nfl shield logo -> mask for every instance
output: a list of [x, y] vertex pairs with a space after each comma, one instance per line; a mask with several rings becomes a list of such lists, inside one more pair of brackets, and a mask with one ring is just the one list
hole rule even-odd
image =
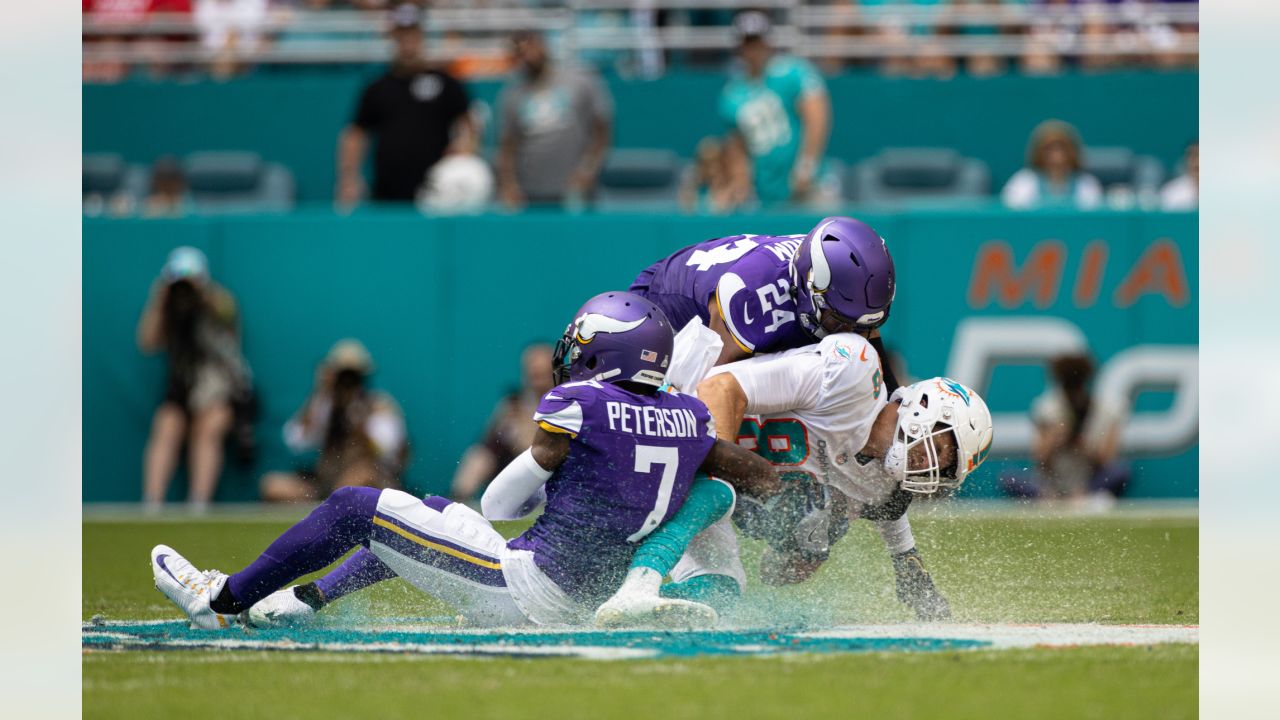
[[643, 350], [640, 354], [640, 359], [645, 362], [656, 362], [657, 358], [656, 352], [647, 350]]

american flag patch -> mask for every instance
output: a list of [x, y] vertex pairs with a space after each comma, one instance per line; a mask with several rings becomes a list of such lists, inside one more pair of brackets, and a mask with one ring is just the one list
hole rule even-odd
[[640, 359], [645, 362], [656, 362], [657, 358], [657, 353], [653, 351], [646, 350], [642, 350], [640, 354]]

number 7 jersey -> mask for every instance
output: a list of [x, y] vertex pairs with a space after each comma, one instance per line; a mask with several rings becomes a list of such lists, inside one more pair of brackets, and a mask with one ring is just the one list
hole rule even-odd
[[678, 332], [696, 315], [709, 327], [712, 300], [716, 301], [721, 317], [737, 345], [748, 354], [777, 352], [810, 344], [816, 340], [805, 331], [797, 319], [796, 305], [791, 293], [790, 261], [804, 236], [739, 235], [710, 240], [687, 247], [650, 266], [635, 279], [629, 290], [659, 305]]
[[695, 475], [715, 441], [715, 429], [708, 408], [693, 396], [672, 392], [635, 394], [613, 384], [588, 381], [557, 386], [543, 397], [533, 418], [546, 431], [569, 435], [569, 455], [546, 483], [546, 509], [527, 532], [507, 544], [510, 548], [533, 551], [536, 565], [570, 596], [579, 601], [603, 599], [620, 585], [639, 541], [677, 511], [685, 499]]

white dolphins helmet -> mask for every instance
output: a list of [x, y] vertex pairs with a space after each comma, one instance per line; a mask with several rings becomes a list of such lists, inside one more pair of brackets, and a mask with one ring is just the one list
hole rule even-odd
[[[989, 453], [993, 436], [992, 418], [986, 403], [975, 391], [950, 378], [936, 377], [896, 389], [889, 402], [900, 401], [894, 441], [885, 459], [886, 469], [896, 477], [903, 490], [923, 494], [933, 494], [942, 488], [957, 489], [967, 476], [981, 465]], [[954, 434], [956, 445], [955, 463], [941, 468], [934, 438], [949, 432]], [[927, 460], [921, 467], [909, 467], [909, 452], [917, 445], [923, 446]]]

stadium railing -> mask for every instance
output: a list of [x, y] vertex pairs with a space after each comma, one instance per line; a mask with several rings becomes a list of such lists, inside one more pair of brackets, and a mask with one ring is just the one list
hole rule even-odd
[[[1185, 3], [1161, 3], [1082, 5], [967, 5], [851, 7], [847, 6], [814, 6], [795, 0], [744, 3], [709, 0], [651, 0], [639, 11], [630, 0], [573, 0], [560, 8], [441, 8], [429, 12], [424, 28], [430, 33], [448, 36], [446, 41], [428, 43], [428, 56], [443, 61], [469, 57], [505, 58], [509, 51], [507, 35], [516, 30], [535, 29], [555, 35], [560, 54], [571, 57], [590, 51], [731, 50], [737, 40], [727, 24], [701, 26], [690, 24], [656, 25], [656, 12], [752, 7], [768, 10], [778, 18], [769, 38], [778, 47], [804, 57], [851, 60], [938, 56], [967, 57], [982, 56], [1017, 57], [1034, 50], [1047, 50], [1064, 55], [1131, 58], [1158, 53], [1198, 55], [1198, 5]], [[288, 43], [267, 43], [253, 50], [210, 50], [199, 43], [200, 28], [190, 14], [157, 13], [123, 23], [91, 12], [83, 17], [83, 62], [117, 62], [133, 65], [206, 63], [229, 53], [246, 62], [275, 65], [376, 63], [385, 61], [390, 52], [386, 13], [363, 11], [299, 11], [289, 9], [270, 12], [260, 30], [267, 35], [295, 35]], [[630, 24], [619, 27], [584, 22], [589, 14], [627, 11]], [[100, 40], [139, 37], [165, 41], [145, 44], [95, 42]], [[1102, 34], [1081, 33], [1091, 23], [1113, 30]], [[900, 36], [882, 31], [905, 30]]]

